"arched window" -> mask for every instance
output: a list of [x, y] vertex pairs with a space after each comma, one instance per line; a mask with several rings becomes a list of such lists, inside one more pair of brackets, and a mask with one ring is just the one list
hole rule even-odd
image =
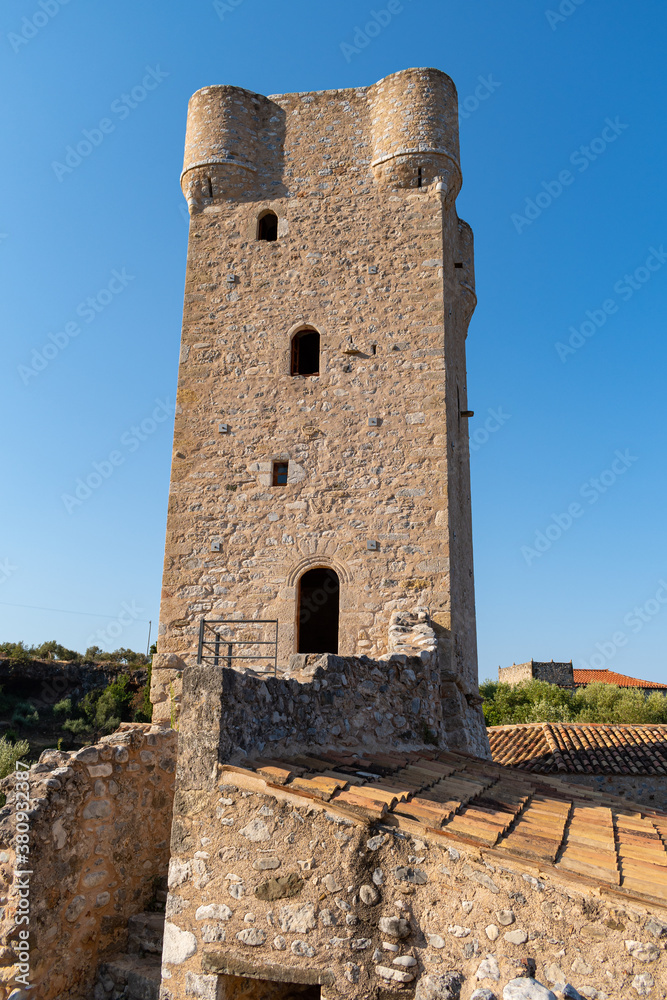
[[319, 375], [320, 336], [317, 331], [311, 328], [305, 328], [297, 332], [291, 340], [291, 353], [290, 374], [306, 376]]
[[297, 651], [301, 653], [338, 653], [339, 599], [340, 586], [338, 576], [335, 571], [327, 567], [318, 567], [304, 573], [298, 583], [298, 600]]
[[278, 236], [278, 217], [273, 211], [267, 211], [259, 218], [258, 226], [257, 239], [261, 241], [276, 241]]

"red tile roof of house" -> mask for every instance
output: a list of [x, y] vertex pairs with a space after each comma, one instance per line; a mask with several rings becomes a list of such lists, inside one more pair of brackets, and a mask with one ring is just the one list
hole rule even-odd
[[643, 725], [559, 723], [534, 723], [523, 725], [512, 725], [489, 727], [488, 734], [494, 762], [536, 773], [547, 774], [551, 773], [637, 775], [667, 775], [667, 725]]
[[584, 685], [597, 682], [616, 685], [623, 687], [633, 687], [663, 691], [667, 691], [667, 683], [663, 684], [656, 682], [642, 680], [627, 676], [608, 669], [575, 669], [573, 671], [575, 686]]
[[602, 887], [616, 894], [667, 906], [667, 814], [550, 777], [536, 776], [464, 754], [429, 750], [359, 753], [319, 749], [305, 756], [246, 759], [242, 765], [222, 764], [224, 780], [294, 803], [300, 803], [361, 823], [417, 836], [442, 846], [467, 844], [498, 865], [513, 860], [543, 878], [552, 878]]

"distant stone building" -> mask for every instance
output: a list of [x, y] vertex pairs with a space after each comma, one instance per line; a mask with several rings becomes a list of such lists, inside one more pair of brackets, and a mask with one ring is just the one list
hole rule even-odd
[[593, 683], [603, 683], [626, 688], [641, 689], [646, 695], [655, 692], [667, 694], [667, 684], [642, 680], [624, 675], [608, 669], [585, 669], [573, 668], [572, 662], [545, 662], [532, 660], [521, 664], [513, 664], [509, 667], [498, 667], [498, 681], [512, 685], [531, 680], [540, 680], [573, 690], [588, 686]]
[[521, 664], [513, 664], [509, 667], [498, 667], [498, 681], [512, 685], [531, 680], [540, 680], [568, 688], [574, 688], [573, 667], [572, 661], [566, 662], [548, 662], [536, 661], [532, 660]]

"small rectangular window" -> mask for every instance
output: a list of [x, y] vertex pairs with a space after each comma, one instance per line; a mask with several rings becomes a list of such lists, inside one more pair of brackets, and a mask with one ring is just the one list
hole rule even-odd
[[287, 484], [288, 478], [288, 462], [273, 462], [272, 481], [272, 486], [282, 486]]

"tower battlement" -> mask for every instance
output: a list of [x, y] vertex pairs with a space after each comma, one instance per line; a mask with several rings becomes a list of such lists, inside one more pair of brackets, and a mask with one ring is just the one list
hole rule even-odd
[[409, 69], [390, 75], [371, 87], [280, 95], [267, 97], [233, 86], [210, 86], [195, 93], [189, 102], [184, 162], [181, 184], [192, 214], [229, 199], [248, 201], [274, 198], [288, 188], [292, 196], [300, 197], [311, 187], [311, 164], [304, 160], [310, 151], [308, 143], [333, 147], [333, 154], [322, 150], [324, 163], [316, 174], [332, 178], [328, 185], [331, 192], [356, 182], [370, 170], [374, 185], [384, 188], [434, 187], [448, 200], [454, 200], [461, 187], [456, 90], [449, 76], [437, 69]]

